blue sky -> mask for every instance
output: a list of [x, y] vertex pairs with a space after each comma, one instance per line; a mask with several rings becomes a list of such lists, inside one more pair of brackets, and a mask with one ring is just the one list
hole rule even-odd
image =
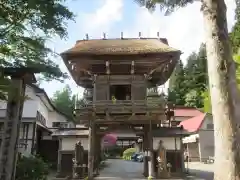
[[[184, 62], [187, 56], [193, 51], [197, 51], [201, 43], [204, 42], [204, 35], [202, 14], [200, 12], [200, 3], [197, 2], [180, 9], [167, 17], [162, 14], [158, 9], [152, 14], [148, 12], [145, 8], [139, 6], [132, 0], [68, 0], [66, 3], [70, 10], [76, 15], [75, 22], [68, 22], [67, 30], [68, 32], [68, 38], [62, 40], [58, 38], [53, 38], [49, 41], [48, 46], [58, 53], [60, 53], [74, 46], [76, 41], [85, 38], [85, 34], [88, 33], [90, 38], [101, 38], [104, 31], [109, 39], [119, 37], [122, 31], [125, 37], [138, 37], [138, 32], [142, 32], [142, 36], [147, 37], [156, 37], [158, 32], [160, 32], [160, 36], [168, 39], [170, 46], [178, 49], [183, 52], [181, 58]], [[45, 89], [49, 96], [51, 97], [56, 90], [61, 90], [67, 83], [71, 87], [73, 92], [77, 93], [81, 96], [83, 89], [77, 86], [73, 80], [69, 79], [62, 83], [54, 81], [41, 83], [41, 87]], [[234, 18], [235, 0], [225, 0], [228, 8], [227, 14], [229, 30], [234, 23]], [[68, 72], [60, 57], [55, 59], [55, 60], [60, 66], [63, 71]]]

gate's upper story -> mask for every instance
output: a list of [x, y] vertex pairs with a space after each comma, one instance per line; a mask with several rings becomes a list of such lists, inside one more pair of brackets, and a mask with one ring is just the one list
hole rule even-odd
[[156, 91], [157, 86], [163, 84], [167, 81], [180, 57], [181, 52], [169, 46], [167, 40], [162, 38], [136, 38], [128, 39], [124, 38], [114, 39], [102, 39], [87, 39], [77, 41], [74, 47], [62, 53], [61, 55], [67, 67], [76, 83], [85, 88], [85, 95], [89, 101], [87, 105], [77, 110], [77, 114], [88, 114], [93, 111], [99, 115], [99, 120], [101, 115], [105, 118], [115, 114], [125, 114], [139, 115], [148, 113], [153, 114], [164, 114], [164, 104], [163, 99], [159, 98], [148, 100], [148, 92]]

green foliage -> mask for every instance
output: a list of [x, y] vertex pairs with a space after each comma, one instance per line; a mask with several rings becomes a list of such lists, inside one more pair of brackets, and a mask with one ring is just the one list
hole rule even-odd
[[39, 69], [44, 72], [43, 75], [47, 80], [54, 79], [60, 80], [68, 76], [60, 70], [58, 63], [55, 63], [50, 57], [57, 55], [45, 46], [45, 42], [51, 37], [57, 35], [61, 37], [61, 38], [66, 37], [66, 21], [73, 19], [73, 14], [61, 3], [65, 0], [50, 0], [46, 1], [38, 0], [33, 0], [29, 1], [23, 0], [9, 0], [0, 2], [0, 37], [1, 41], [0, 54], [0, 66], [7, 67], [34, 67]]
[[74, 119], [73, 112], [73, 111], [75, 107], [75, 96], [72, 96], [72, 92], [69, 86], [67, 85], [61, 90], [59, 90], [55, 92], [53, 97], [52, 99], [53, 103], [59, 111], [63, 112], [65, 114], [73, 120]]
[[199, 108], [197, 107], [202, 107], [203, 103], [203, 99], [201, 95], [202, 93], [198, 91], [193, 89], [194, 90], [190, 90], [185, 96], [185, 106], [190, 107], [194, 107]]
[[237, 81], [238, 87], [240, 90], [240, 55], [235, 55], [233, 58], [236, 63], [236, 79]]
[[211, 113], [212, 112], [211, 99], [209, 90], [206, 90], [202, 95], [204, 99], [204, 112], [209, 113]]
[[177, 64], [173, 73], [170, 79], [169, 85], [168, 96], [168, 101], [170, 101], [178, 105], [184, 105], [185, 103], [184, 94], [185, 96], [185, 73], [182, 61], [180, 60], [178, 64]]
[[231, 33], [230, 34], [231, 43], [233, 52], [235, 54], [239, 54], [240, 42], [240, 0], [234, 0], [236, 1], [236, 5], [235, 16], [236, 22], [232, 29]]
[[183, 65], [181, 61], [179, 63], [176, 67], [171, 77], [170, 78], [168, 96], [168, 101], [170, 101], [176, 104], [177, 105], [185, 105], [185, 106], [201, 108], [204, 106], [203, 99], [201, 95], [206, 89], [208, 85], [207, 80], [208, 76], [207, 75], [207, 65], [206, 48], [204, 44], [203, 43], [200, 47], [200, 48], [198, 53], [193, 52], [187, 59], [187, 63], [185, 67]]
[[16, 180], [47, 180], [47, 177], [49, 173], [49, 166], [40, 158], [32, 156], [29, 157], [19, 156], [19, 159], [17, 164], [16, 175]]
[[136, 149], [134, 148], [130, 148], [126, 149], [123, 153], [123, 159], [127, 160], [131, 160], [131, 156], [135, 153], [136, 153]]
[[158, 5], [161, 10], [165, 12], [165, 15], [167, 15], [171, 13], [175, 10], [180, 7], [184, 7], [189, 4], [187, 3], [192, 3], [196, 0], [135, 0], [140, 6], [144, 6], [151, 11], [154, 11], [157, 6]]
[[75, 103], [82, 105], [84, 104], [84, 100], [83, 99], [79, 100], [78, 99], [76, 103], [76, 100], [77, 96], [72, 94], [72, 92], [69, 86], [67, 85], [61, 90], [59, 90], [54, 93], [52, 100], [53, 104], [55, 105], [57, 109], [67, 115], [70, 119], [70, 120], [74, 120], [74, 114], [73, 114], [75, 106]]

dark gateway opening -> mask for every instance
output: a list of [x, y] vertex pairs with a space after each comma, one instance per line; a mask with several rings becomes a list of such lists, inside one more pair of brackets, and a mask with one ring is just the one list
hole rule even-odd
[[113, 97], [117, 100], [131, 100], [131, 85], [111, 85], [110, 88], [110, 97], [108, 98], [112, 99]]

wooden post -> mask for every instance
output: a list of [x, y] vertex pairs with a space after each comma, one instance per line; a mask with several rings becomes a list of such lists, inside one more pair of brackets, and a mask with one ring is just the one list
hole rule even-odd
[[89, 121], [89, 129], [88, 146], [88, 179], [91, 180], [94, 178], [94, 173], [93, 175], [94, 167], [94, 153], [95, 135], [95, 123], [96, 111], [95, 107], [96, 99], [96, 81], [97, 75], [94, 75], [93, 84], [93, 112], [92, 117]]
[[18, 140], [22, 114], [24, 97], [25, 93], [25, 87], [24, 80], [20, 78], [18, 78], [12, 77], [11, 82], [11, 90], [8, 94], [8, 101], [7, 105], [6, 118], [4, 123], [4, 127], [2, 139], [2, 143], [0, 151], [0, 179], [3, 180], [11, 180], [15, 179], [15, 173], [18, 151]]
[[181, 135], [180, 142], [180, 146], [181, 160], [181, 173], [184, 173], [185, 172], [185, 168], [184, 155], [184, 149], [185, 151], [182, 139], [182, 137]]
[[95, 135], [94, 137], [95, 131], [95, 123], [93, 119], [91, 121], [90, 119], [89, 128], [88, 147], [88, 179], [91, 180], [94, 178], [94, 173], [93, 175], [94, 167], [94, 147]]
[[100, 157], [100, 144], [101, 146], [100, 141], [100, 137], [101, 136], [97, 135], [97, 133], [99, 129], [99, 127], [95, 125], [96, 126], [95, 129], [95, 135], [94, 133], [95, 137], [95, 144], [94, 148], [95, 164], [96, 165], [95, 169], [97, 176], [99, 173]]
[[148, 129], [147, 125], [144, 125], [143, 129], [144, 128], [143, 144], [144, 155], [143, 162], [143, 167], [144, 165], [143, 170], [143, 174], [146, 178], [148, 175], [148, 158], [147, 154], [148, 148]]
[[149, 171], [148, 174], [149, 177], [153, 177], [155, 176], [154, 173], [155, 175], [154, 171], [155, 173], [154, 168], [155, 170], [154, 165], [155, 167], [154, 160], [154, 156], [153, 147], [153, 143], [152, 128], [152, 122], [150, 119], [149, 129], [148, 136], [148, 140], [149, 144], [148, 142], [149, 149], [148, 154], [150, 158], [149, 162], [148, 163], [148, 168], [149, 166], [148, 171]]
[[62, 138], [59, 138], [58, 142], [59, 141], [58, 157], [58, 161], [57, 164], [58, 162], [57, 167], [57, 175], [58, 177], [61, 173], [61, 166], [62, 156], [61, 152], [62, 148]]

